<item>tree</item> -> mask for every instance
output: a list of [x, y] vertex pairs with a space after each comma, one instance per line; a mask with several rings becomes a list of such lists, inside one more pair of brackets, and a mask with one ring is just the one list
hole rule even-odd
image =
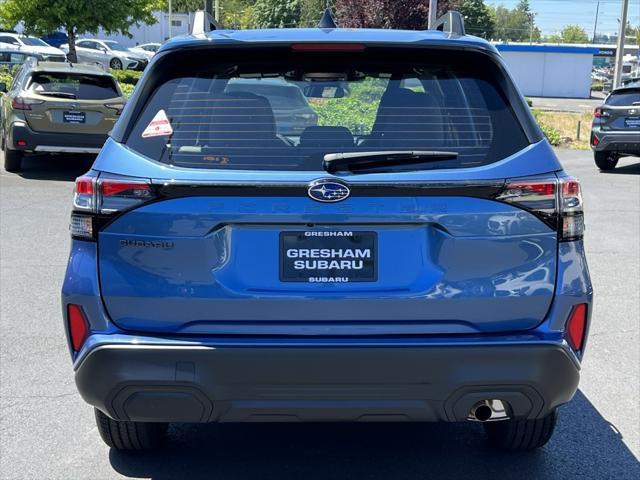
[[490, 11], [485, 4], [483, 0], [455, 0], [452, 8], [462, 14], [465, 24], [465, 29], [467, 33], [489, 39], [493, 38], [495, 27], [495, 23]]
[[253, 8], [254, 26], [258, 28], [276, 28], [293, 27], [297, 26], [300, 20], [301, 8], [302, 0], [256, 0]]
[[324, 0], [301, 0], [300, 26], [307, 27], [315, 27], [318, 23], [324, 11], [324, 7], [325, 3]]
[[76, 61], [75, 39], [78, 33], [88, 32], [94, 34], [101, 28], [108, 33], [118, 32], [125, 35], [129, 35], [129, 29], [132, 25], [142, 23], [152, 24], [156, 22], [152, 12], [161, 8], [162, 4], [157, 0], [5, 0], [0, 6], [0, 27], [11, 28], [23, 21], [25, 32], [40, 35], [44, 35], [63, 28], [69, 37], [69, 57], [71, 61]]
[[541, 40], [541, 32], [535, 25], [535, 13], [531, 11], [528, 0], [521, 0], [515, 8], [511, 10], [502, 6], [490, 7], [489, 9], [495, 25], [494, 36], [498, 39], [505, 41], [518, 41], [522, 42], [531, 40], [536, 42]]
[[583, 28], [578, 25], [566, 25], [562, 30], [559, 36], [555, 35], [551, 37], [554, 43], [589, 43], [589, 38], [586, 32]]
[[[339, 26], [344, 27], [377, 28], [415, 29], [426, 29], [428, 22], [429, 0], [339, 0], [336, 6], [336, 12]], [[438, 15], [450, 10], [450, 0], [439, 0], [438, 5]]]

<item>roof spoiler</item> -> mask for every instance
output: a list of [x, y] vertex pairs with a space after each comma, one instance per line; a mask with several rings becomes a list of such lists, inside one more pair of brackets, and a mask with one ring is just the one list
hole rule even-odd
[[214, 30], [218, 30], [223, 29], [222, 24], [218, 22], [207, 12], [203, 10], [195, 11], [193, 26], [191, 32], [192, 35], [205, 35], [209, 32]]
[[464, 20], [460, 12], [455, 11], [448, 11], [448, 12], [439, 17], [436, 21], [434, 27], [435, 30], [444, 31], [442, 32], [463, 36], [465, 34]]

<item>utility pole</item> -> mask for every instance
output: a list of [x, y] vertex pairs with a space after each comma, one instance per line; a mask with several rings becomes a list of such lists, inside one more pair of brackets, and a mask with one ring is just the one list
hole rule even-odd
[[620, 86], [622, 73], [625, 42], [625, 35], [627, 23], [628, 4], [628, 0], [623, 0], [618, 37], [614, 75], [613, 84], [613, 88]]
[[436, 0], [429, 0], [428, 26], [428, 29], [434, 29], [437, 18], [437, 5], [438, 1]]
[[215, 0], [214, 5], [214, 18], [218, 23], [220, 20], [220, 0]]
[[168, 0], [168, 25], [169, 23], [168, 30], [168, 34], [169, 38], [172, 38], [172, 0]]
[[533, 12], [530, 12], [529, 14], [530, 26], [530, 37], [529, 41], [531, 45], [533, 43], [534, 23], [535, 15], [537, 15]]
[[593, 33], [592, 43], [595, 43], [596, 39], [597, 25], [598, 24], [599, 8], [600, 1], [598, 1], [596, 10], [594, 26]]

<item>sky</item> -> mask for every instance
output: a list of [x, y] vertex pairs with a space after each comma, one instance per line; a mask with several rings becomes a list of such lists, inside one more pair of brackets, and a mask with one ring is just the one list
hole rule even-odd
[[[541, 29], [543, 35], [558, 33], [566, 24], [577, 24], [584, 28], [590, 37], [592, 36], [595, 22], [598, 0], [529, 0], [532, 11], [537, 14], [535, 18], [536, 25]], [[618, 30], [618, 20], [621, 14], [622, 0], [600, 0], [597, 28], [597, 32], [611, 35]], [[640, 25], [640, 0], [629, 0], [628, 19], [633, 26]], [[485, 5], [502, 5], [508, 8], [513, 8], [518, 4], [518, 0], [485, 0]]]

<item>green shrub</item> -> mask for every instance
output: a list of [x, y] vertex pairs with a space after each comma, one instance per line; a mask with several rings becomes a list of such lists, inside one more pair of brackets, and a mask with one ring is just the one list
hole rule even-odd
[[0, 67], [0, 82], [5, 83], [8, 89], [13, 80], [13, 75], [11, 71], [7, 68], [3, 67]]
[[332, 99], [310, 99], [310, 105], [318, 115], [318, 125], [323, 126], [331, 126], [338, 125], [346, 127], [354, 134], [359, 135], [369, 134], [374, 124], [380, 99], [385, 90], [385, 82], [370, 79], [358, 84], [352, 84], [350, 92], [345, 92], [346, 96], [342, 98]]
[[142, 73], [141, 71], [127, 70], [111, 70], [110, 73], [117, 79], [119, 83], [124, 84], [135, 85], [141, 77]]
[[534, 109], [532, 111], [535, 118], [541, 128], [542, 132], [546, 137], [551, 145], [556, 146], [560, 145], [562, 141], [561, 133], [558, 130], [547, 124], [540, 118], [540, 111]]
[[130, 97], [136, 85], [132, 85], [128, 83], [120, 83], [120, 86], [125, 97], [128, 98]]

